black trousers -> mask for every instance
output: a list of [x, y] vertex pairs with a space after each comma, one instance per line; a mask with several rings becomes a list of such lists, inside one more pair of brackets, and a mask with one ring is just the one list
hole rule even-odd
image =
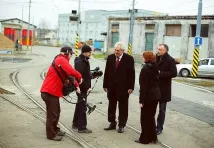
[[115, 118], [116, 120], [116, 115], [117, 103], [118, 105], [119, 111], [119, 115], [118, 119], [119, 123], [118, 126], [121, 127], [125, 127], [127, 122], [128, 116], [128, 98], [124, 98], [124, 100], [118, 101], [115, 99], [111, 98], [109, 99], [108, 114], [108, 121], [112, 123], [110, 124], [116, 124]]
[[157, 141], [156, 128], [155, 119], [155, 115], [158, 102], [156, 101], [147, 101], [146, 103], [145, 101], [143, 108], [141, 108], [141, 127], [142, 131], [141, 132], [140, 139], [139, 139], [141, 143], [146, 144], [147, 144], [153, 141]]
[[[73, 118], [73, 125], [79, 128], [78, 129], [78, 130], [82, 130], [86, 129], [87, 123], [87, 117], [86, 115], [87, 109], [86, 105], [87, 101], [87, 92], [81, 92], [81, 95], [77, 94], [78, 98], [78, 102], [80, 102], [76, 104], [75, 110]], [[83, 99], [84, 97], [85, 101]]]
[[46, 135], [48, 139], [54, 138], [57, 134], [59, 132], [60, 128], [58, 127], [57, 126], [59, 120], [60, 114], [60, 107], [59, 98], [50, 94], [46, 93], [41, 93], [41, 96], [46, 105], [47, 116], [46, 121]]

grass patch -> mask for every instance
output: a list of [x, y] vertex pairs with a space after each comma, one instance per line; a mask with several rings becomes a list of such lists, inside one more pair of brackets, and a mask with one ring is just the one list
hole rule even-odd
[[179, 79], [175, 80], [175, 81], [183, 83], [189, 83], [189, 84], [201, 86], [206, 87], [214, 87], [214, 81], [197, 81], [191, 80], [193, 81], [189, 80], [183, 80], [185, 79], [182, 80]]
[[105, 58], [105, 54], [103, 53], [99, 53], [101, 54], [93, 54], [91, 55], [95, 58], [103, 58], [104, 59]]

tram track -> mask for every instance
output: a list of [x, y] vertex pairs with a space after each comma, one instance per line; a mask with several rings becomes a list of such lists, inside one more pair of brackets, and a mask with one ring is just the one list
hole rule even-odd
[[[14, 100], [3, 94], [0, 95], [0, 97], [18, 107], [28, 113], [32, 115], [36, 118], [40, 120], [45, 123], [46, 121], [45, 115], [46, 111], [45, 107], [41, 104], [27, 92], [25, 91], [19, 83], [17, 77], [17, 76], [20, 71], [21, 70], [18, 70], [10, 74], [10, 76], [11, 80], [16, 87], [24, 94], [26, 95], [28, 99], [32, 101], [40, 110], [36, 112], [40, 112], [39, 113], [35, 113], [35, 107], [33, 111]], [[61, 122], [59, 122], [60, 127], [66, 132], [66, 136], [70, 138], [75, 141], [83, 147], [86, 148], [95, 148], [95, 146], [90, 145], [90, 144], [79, 136], [70, 128]], [[39, 75], [41, 76], [45, 74], [45, 71], [44, 71]], [[43, 112], [43, 116], [42, 117], [41, 112]]]
[[5, 146], [4, 145], [0, 143], [0, 148], [5, 148]]
[[[127, 124], [126, 127], [132, 131], [133, 131], [140, 135], [141, 133], [141, 131], [132, 126]], [[158, 141], [157, 143], [162, 147], [165, 148], [173, 148], [168, 145], [164, 143], [159, 140]], [[105, 116], [107, 116], [107, 113], [106, 113], [101, 110], [97, 108], [95, 110], [99, 113]], [[41, 74], [40, 76], [43, 81], [45, 78], [45, 74], [47, 70], [46, 68]], [[72, 98], [77, 99], [76, 95], [74, 94], [70, 94], [70, 95]], [[117, 118], [116, 121], [118, 122]], [[89, 100], [88, 103], [90, 103]]]

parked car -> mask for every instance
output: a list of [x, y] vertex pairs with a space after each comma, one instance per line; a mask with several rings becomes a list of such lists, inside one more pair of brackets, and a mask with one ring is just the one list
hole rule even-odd
[[[198, 72], [198, 77], [214, 77], [214, 58], [204, 58], [199, 61]], [[192, 64], [176, 64], [177, 68], [177, 72], [179, 76], [180, 74], [182, 77], [186, 77], [190, 76], [192, 69]]]

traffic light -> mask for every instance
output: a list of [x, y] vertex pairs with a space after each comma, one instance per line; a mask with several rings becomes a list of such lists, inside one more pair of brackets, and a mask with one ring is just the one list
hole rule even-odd
[[78, 20], [78, 16], [70, 16], [70, 21], [77, 21]]
[[78, 20], [77, 11], [78, 10], [72, 10], [71, 13], [72, 14], [69, 18], [70, 21], [77, 21]]
[[72, 10], [72, 15], [76, 15], [77, 13], [77, 11], [76, 10]]

